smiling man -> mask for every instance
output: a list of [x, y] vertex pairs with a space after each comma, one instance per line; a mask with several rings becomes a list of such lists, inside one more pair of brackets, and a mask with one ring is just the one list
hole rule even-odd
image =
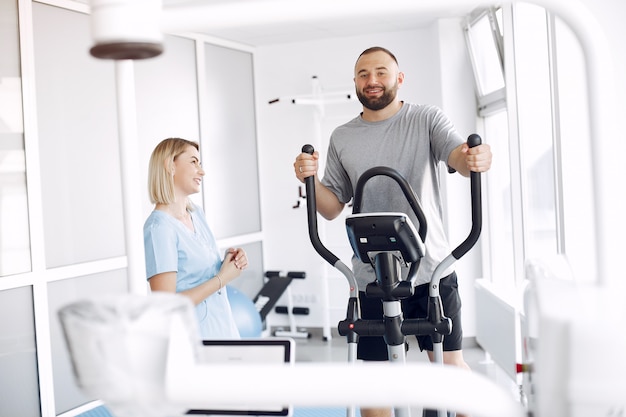
[[[414, 295], [402, 301], [404, 318], [427, 317], [428, 285], [435, 268], [450, 252], [442, 218], [443, 210], [439, 185], [439, 163], [446, 164], [449, 170], [469, 177], [470, 171], [483, 172], [490, 168], [492, 156], [489, 145], [485, 144], [470, 148], [448, 118], [439, 108], [429, 105], [418, 105], [402, 101], [397, 97], [405, 76], [400, 70], [397, 59], [389, 50], [381, 47], [372, 47], [362, 52], [354, 67], [354, 80], [356, 93], [362, 105], [362, 112], [349, 122], [336, 128], [331, 135], [323, 180], [317, 178], [319, 152], [298, 154], [294, 163], [296, 177], [301, 181], [310, 176], [315, 176], [316, 203], [318, 212], [329, 220], [337, 217], [352, 198], [358, 180], [365, 171], [376, 166], [385, 166], [395, 168], [410, 184], [420, 201], [427, 221], [426, 256], [421, 260], [416, 278]], [[443, 339], [444, 363], [469, 369], [463, 358], [462, 349], [461, 305], [455, 272], [451, 268], [440, 281], [440, 293], [445, 314], [453, 321], [452, 333]], [[363, 195], [361, 212], [400, 212], [408, 214], [415, 226], [419, 223], [404, 194], [386, 178], [378, 178], [366, 187]], [[362, 319], [383, 319], [382, 300], [364, 296], [367, 284], [377, 279], [372, 267], [353, 256], [353, 270], [358, 282]], [[388, 360], [388, 351], [383, 337], [359, 337], [357, 353], [359, 359], [371, 361]], [[362, 417], [389, 417], [393, 412], [389, 409], [370, 409], [361, 409]], [[434, 358], [431, 336], [418, 336], [419, 348], [428, 352], [430, 359]], [[377, 381], [373, 381], [372, 389], [379, 389]]]

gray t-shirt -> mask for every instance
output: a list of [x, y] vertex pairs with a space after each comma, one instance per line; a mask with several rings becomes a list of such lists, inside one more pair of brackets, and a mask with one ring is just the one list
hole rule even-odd
[[[404, 103], [400, 111], [390, 118], [379, 122], [368, 122], [358, 116], [342, 126], [337, 127], [331, 135], [324, 175], [322, 183], [337, 195], [342, 204], [352, 200], [358, 179], [366, 170], [376, 166], [387, 166], [395, 169], [406, 178], [419, 199], [427, 221], [426, 255], [421, 261], [415, 285], [428, 283], [436, 266], [451, 252], [443, 227], [439, 172], [437, 168], [440, 161], [446, 163], [451, 151], [465, 142], [445, 114], [436, 106]], [[420, 225], [413, 211], [400, 188], [393, 179], [383, 176], [377, 176], [368, 181], [364, 189], [361, 212], [400, 212], [408, 214], [417, 230]], [[365, 290], [366, 285], [376, 279], [372, 267], [352, 257], [353, 268], [360, 290]]]

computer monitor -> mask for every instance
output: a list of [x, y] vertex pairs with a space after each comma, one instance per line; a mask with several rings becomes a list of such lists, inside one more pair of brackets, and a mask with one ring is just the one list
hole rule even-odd
[[[202, 340], [203, 345], [200, 349], [199, 363], [242, 364], [251, 363], [276, 364], [293, 363], [295, 359], [295, 342], [288, 338], [275, 339], [211, 340]], [[285, 404], [278, 404], [274, 406], [256, 406], [252, 404], [245, 404], [240, 406], [217, 406], [212, 409], [189, 409], [186, 414], [195, 415], [224, 416], [292, 416], [292, 406]], [[258, 375], [260, 385], [266, 382], [264, 375]], [[245, 400], [245, 393], [242, 393], [242, 400]]]

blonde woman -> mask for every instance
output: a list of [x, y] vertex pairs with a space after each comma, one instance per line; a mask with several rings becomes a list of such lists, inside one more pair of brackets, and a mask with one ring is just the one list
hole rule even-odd
[[159, 143], [151, 155], [148, 182], [151, 202], [156, 205], [144, 224], [144, 241], [147, 278], [152, 291], [175, 292], [189, 297], [194, 303], [200, 329], [200, 336], [204, 339], [239, 339], [239, 335], [224, 286], [238, 277], [248, 264], [246, 253], [240, 248], [227, 250], [222, 260], [215, 240], [201, 208], [193, 204], [189, 196], [200, 191], [202, 179], [205, 173], [201, 165], [199, 145], [195, 142], [179, 138], [168, 138]]

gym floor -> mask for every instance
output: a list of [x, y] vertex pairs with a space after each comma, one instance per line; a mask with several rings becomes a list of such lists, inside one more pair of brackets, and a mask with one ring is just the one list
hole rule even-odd
[[[335, 333], [329, 341], [323, 339], [321, 328], [320, 331], [307, 329], [311, 336], [307, 338], [295, 338], [296, 344], [296, 362], [315, 362], [348, 361], [348, 348], [345, 338]], [[464, 356], [465, 360], [474, 372], [480, 372], [510, 391], [513, 396], [517, 396], [517, 386], [503, 370], [489, 359], [488, 355], [480, 348], [473, 339], [465, 339], [464, 344]], [[300, 409], [296, 408], [292, 417], [346, 417], [346, 409]], [[421, 352], [414, 337], [408, 337], [409, 349], [407, 356], [407, 362], [429, 362], [425, 352]], [[421, 409], [416, 409], [411, 412], [411, 416], [421, 416]], [[310, 386], [311, 394], [315, 395], [315, 386]], [[357, 417], [360, 415], [357, 409]]]

